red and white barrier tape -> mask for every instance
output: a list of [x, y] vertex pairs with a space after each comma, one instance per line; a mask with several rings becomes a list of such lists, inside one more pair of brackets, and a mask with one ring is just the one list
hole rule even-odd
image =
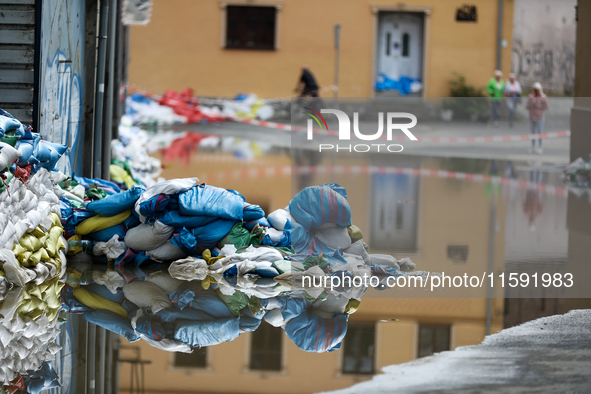
[[238, 179], [278, 176], [302, 175], [313, 175], [320, 174], [324, 175], [339, 174], [350, 174], [354, 175], [363, 174], [402, 174], [426, 177], [434, 177], [442, 179], [453, 179], [462, 180], [506, 186], [529, 190], [534, 190], [561, 197], [566, 197], [569, 191], [563, 187], [527, 181], [522, 179], [517, 179], [486, 175], [442, 170], [436, 170], [416, 168], [392, 167], [364, 166], [316, 166], [316, 167], [304, 166], [298, 167], [284, 166], [271, 167], [247, 168], [216, 172], [205, 174], [204, 178], [211, 182], [211, 179], [225, 179], [229, 178]]
[[[570, 136], [570, 130], [537, 134], [492, 136], [476, 137], [417, 137], [419, 142], [446, 143], [473, 143], [496, 142], [506, 142], [525, 141], [533, 139], [547, 139], [565, 137]], [[256, 120], [252, 119], [242, 118], [234, 116], [226, 116], [227, 119], [258, 126], [289, 131], [306, 131], [306, 128], [299, 126], [294, 127], [288, 124]], [[395, 141], [408, 141], [408, 138], [403, 136], [392, 136]], [[329, 129], [325, 134], [330, 135], [338, 135], [338, 132]], [[316, 134], [320, 134], [319, 129], [314, 129]]]
[[[537, 134], [515, 135], [488, 136], [466, 137], [417, 137], [418, 142], [443, 143], [476, 143], [499, 142], [511, 142], [526, 141], [538, 139], [552, 139], [557, 138], [568, 137], [572, 134], [569, 129], [564, 131], [552, 132]], [[301, 132], [305, 132], [307, 128], [300, 126], [293, 126], [289, 124], [257, 120], [219, 113], [218, 116], [231, 120], [242, 123], [263, 127], [288, 131]], [[136, 90], [144, 95], [155, 100], [159, 100], [162, 96], [137, 89]], [[399, 135], [393, 137], [394, 141], [408, 141], [407, 137]], [[338, 135], [338, 131], [328, 130], [323, 133], [329, 135]], [[173, 99], [169, 99], [170, 102], [175, 102], [179, 105], [185, 103]], [[320, 129], [314, 129], [315, 134], [321, 134]]]
[[[193, 97], [198, 100], [200, 104], [240, 104], [245, 102], [239, 100], [225, 99], [216, 99], [201, 97]], [[133, 91], [141, 94], [145, 96], [158, 100], [163, 96], [159, 95], [153, 94], [138, 87], [132, 84], [127, 84], [127, 88]], [[263, 103], [268, 103], [290, 101], [294, 98], [294, 96], [285, 96], [287, 97], [260, 99]], [[336, 86], [332, 85], [319, 89], [319, 92], [334, 91], [336, 90]]]

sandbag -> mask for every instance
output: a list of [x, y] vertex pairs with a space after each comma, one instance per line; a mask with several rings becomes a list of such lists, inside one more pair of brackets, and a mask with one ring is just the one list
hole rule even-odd
[[123, 286], [123, 291], [126, 298], [141, 308], [151, 308], [153, 313], [156, 313], [161, 310], [172, 307], [172, 304], [166, 292], [156, 285], [152, 283], [138, 280], [131, 281], [133, 282], [128, 283]]
[[174, 261], [180, 259], [187, 257], [187, 253], [177, 246], [173, 244], [168, 239], [164, 244], [152, 250], [145, 252], [152, 260], [160, 262]]
[[308, 311], [304, 311], [298, 316], [289, 321], [285, 327], [285, 332], [290, 339], [301, 349], [308, 352], [319, 352], [317, 353], [330, 352], [339, 349], [347, 330], [348, 315], [339, 315], [331, 319], [324, 319]]
[[79, 224], [76, 228], [75, 233], [79, 235], [85, 235], [90, 233], [95, 232], [117, 225], [123, 222], [131, 215], [131, 211], [128, 210], [111, 217], [95, 216], [85, 220]]
[[139, 251], [146, 251], [155, 249], [164, 244], [171, 237], [174, 227], [168, 226], [157, 220], [153, 226], [145, 223], [128, 230], [124, 240], [127, 247]]
[[308, 187], [297, 194], [291, 201], [289, 206], [289, 210], [293, 218], [307, 231], [318, 228], [325, 223], [333, 223], [341, 227], [351, 226], [351, 212], [349, 204], [344, 196], [331, 188], [329, 185]]
[[145, 280], [158, 286], [167, 293], [173, 292], [179, 288], [183, 283], [183, 282], [179, 280], [172, 277], [168, 272], [164, 271], [157, 271], [148, 275]]
[[268, 215], [267, 219], [272, 226], [276, 229], [282, 231], [284, 230], [284, 227], [287, 221], [290, 220], [290, 213], [283, 209], [278, 209]]
[[84, 319], [93, 324], [97, 325], [122, 336], [130, 343], [138, 341], [140, 338], [133, 329], [129, 320], [109, 311], [103, 310], [96, 310], [92, 312], [88, 312], [83, 314]]
[[351, 239], [347, 227], [339, 227], [333, 223], [325, 223], [317, 229], [314, 232], [316, 239], [323, 244], [330, 247], [334, 249], [348, 249], [351, 245]]
[[237, 338], [240, 334], [239, 319], [236, 317], [228, 318], [211, 321], [189, 321], [183, 320], [175, 322], [175, 330], [174, 339], [181, 341], [193, 347], [202, 347], [216, 345], [225, 342], [231, 341]]
[[18, 159], [21, 154], [18, 150], [7, 144], [3, 142], [0, 142], [0, 171], [4, 170], [5, 168], [10, 166], [14, 161]]
[[90, 202], [86, 206], [87, 210], [101, 216], [114, 216], [124, 211], [132, 209], [140, 196], [146, 189], [142, 186], [134, 186], [126, 191], [108, 196], [103, 199]]
[[[185, 191], [191, 189], [195, 184], [199, 180], [196, 178], [184, 178], [180, 179], [175, 179], [159, 182], [147, 189], [139, 198], [136, 202], [135, 209], [138, 214], [140, 213], [139, 209], [142, 202], [143, 202], [157, 195], [162, 194], [173, 194]], [[146, 219], [140, 216], [140, 220], [143, 221]]]
[[371, 263], [371, 265], [386, 266], [394, 268], [398, 270], [400, 269], [400, 267], [397, 261], [394, 257], [390, 255], [380, 254], [369, 254]]
[[117, 237], [117, 239], [123, 239], [127, 232], [127, 228], [124, 223], [122, 223], [94, 232], [89, 233], [85, 236], [94, 241], [103, 242], [107, 242], [114, 237]]
[[189, 228], [195, 228], [205, 226], [218, 218], [211, 216], [200, 216], [184, 215], [178, 211], [174, 210], [170, 210], [163, 214], [159, 219], [163, 223], [171, 226], [176, 228], [180, 228], [184, 227]]
[[192, 187], [191, 189], [179, 194], [178, 198], [179, 202], [179, 210], [183, 215], [210, 216], [241, 221], [243, 220], [243, 210], [244, 198], [237, 192], [204, 184]]
[[243, 207], [243, 220], [246, 221], [256, 220], [257, 219], [264, 218], [265, 214], [264, 210], [258, 205], [255, 205], [244, 202]]
[[119, 241], [119, 236], [116, 234], [110, 239], [106, 242], [97, 242], [93, 247], [93, 254], [97, 256], [106, 255], [108, 259], [117, 259], [120, 255], [124, 253], [126, 249], [125, 243]]
[[94, 309], [98, 309], [107, 310], [117, 314], [122, 317], [127, 318], [128, 314], [119, 304], [108, 300], [81, 287], [73, 288], [73, 294], [81, 303]]
[[168, 271], [172, 277], [181, 280], [191, 281], [194, 280], [204, 280], [210, 272], [206, 261], [205, 260], [193, 257], [188, 257], [186, 258], [177, 260], [170, 264]]
[[155, 314], [165, 322], [174, 323], [178, 320], [206, 321], [216, 320], [215, 318], [208, 314], [204, 312], [190, 307], [186, 307], [181, 310], [181, 309], [174, 307], [170, 308], [164, 309]]
[[203, 251], [207, 249], [213, 249], [230, 231], [236, 222], [234, 220], [218, 219], [204, 226], [188, 229], [183, 227], [179, 232], [179, 234], [174, 236], [171, 241], [174, 245], [178, 246], [189, 255], [195, 255], [200, 256]]

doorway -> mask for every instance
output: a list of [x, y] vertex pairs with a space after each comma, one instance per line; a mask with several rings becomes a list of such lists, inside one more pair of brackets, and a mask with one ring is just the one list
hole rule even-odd
[[377, 52], [375, 82], [376, 95], [404, 95], [408, 94], [422, 96], [424, 44], [424, 13], [408, 12], [379, 12], [378, 19]]

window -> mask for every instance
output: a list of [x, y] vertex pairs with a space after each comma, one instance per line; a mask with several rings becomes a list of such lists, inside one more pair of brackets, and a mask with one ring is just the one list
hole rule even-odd
[[174, 366], [182, 368], [207, 368], [207, 357], [206, 348], [197, 348], [199, 349], [194, 349], [193, 353], [189, 354], [185, 353], [174, 353]]
[[276, 17], [277, 11], [276, 7], [250, 6], [226, 6], [226, 34], [225, 49], [241, 49], [274, 50], [276, 47]]
[[450, 325], [445, 325], [419, 324], [419, 331], [418, 357], [425, 357], [440, 352], [445, 351], [450, 349]]
[[342, 371], [345, 374], [374, 374], [374, 368], [375, 331], [375, 326], [373, 323], [367, 324], [350, 323], [347, 330], [347, 333], [344, 339], [344, 351]]
[[447, 253], [448, 259], [452, 260], [455, 263], [466, 263], [468, 255], [469, 250], [469, 246], [457, 245], [447, 245]]
[[275, 327], [263, 322], [251, 335], [250, 366], [250, 370], [275, 371], [280, 371], [282, 368], [282, 335], [283, 329], [279, 327]]
[[402, 37], [402, 56], [404, 57], [408, 57], [409, 55], [409, 43], [410, 37], [408, 33], [404, 33]]

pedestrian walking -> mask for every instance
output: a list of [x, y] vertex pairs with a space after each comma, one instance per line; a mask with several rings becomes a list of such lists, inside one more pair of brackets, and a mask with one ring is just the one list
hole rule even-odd
[[521, 98], [522, 90], [519, 82], [515, 78], [515, 74], [511, 73], [509, 76], [509, 80], [505, 83], [504, 95], [506, 99], [507, 106], [509, 110], [509, 126], [513, 128], [514, 117], [516, 106], [521, 103]]
[[[532, 134], [541, 134], [543, 130], [545, 112], [548, 108], [548, 103], [547, 96], [543, 93], [542, 86], [539, 82], [533, 83], [533, 92], [529, 95], [526, 107], [529, 112], [531, 131]], [[542, 143], [542, 139], [538, 137], [538, 148], [536, 149], [535, 145], [536, 139], [532, 138], [532, 146], [529, 150], [529, 153], [543, 154]]]
[[313, 75], [309, 70], [308, 66], [302, 66], [302, 73], [298, 82], [298, 84], [295, 90], [300, 93], [300, 97], [305, 97], [309, 96], [314, 97], [318, 97], [318, 93], [319, 87]]
[[493, 125], [498, 128], [499, 121], [498, 123], [499, 118], [500, 104], [501, 103], [504, 91], [504, 82], [502, 79], [502, 70], [495, 70], [493, 78], [490, 79], [487, 85], [486, 90], [489, 95], [492, 106], [492, 115]]

